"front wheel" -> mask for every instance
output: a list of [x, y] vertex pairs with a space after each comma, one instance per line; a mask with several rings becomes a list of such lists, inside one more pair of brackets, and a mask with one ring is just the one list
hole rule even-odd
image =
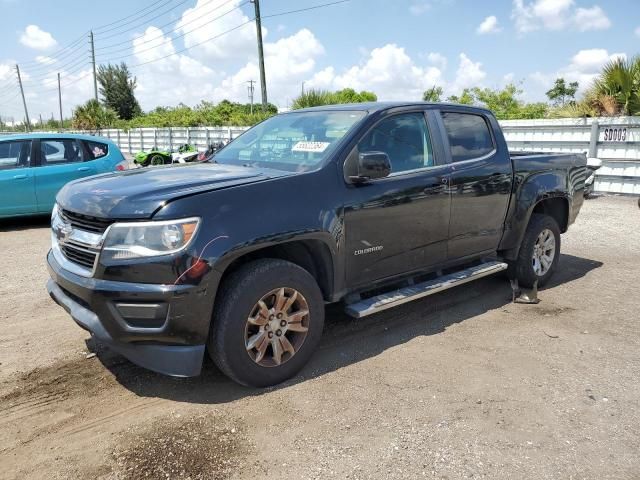
[[540, 214], [533, 214], [531, 218], [523, 239], [517, 259], [510, 266], [510, 276], [516, 278], [520, 285], [531, 289], [536, 281], [538, 286], [543, 286], [551, 277], [556, 269], [560, 253], [560, 229], [555, 219], [549, 216]]
[[236, 382], [250, 386], [263, 387], [277, 384], [293, 376], [306, 364], [319, 342], [322, 333], [324, 320], [324, 306], [322, 294], [315, 280], [307, 271], [292, 263], [276, 259], [263, 259], [246, 264], [230, 275], [225, 281], [217, 297], [208, 344], [209, 354], [220, 370]]

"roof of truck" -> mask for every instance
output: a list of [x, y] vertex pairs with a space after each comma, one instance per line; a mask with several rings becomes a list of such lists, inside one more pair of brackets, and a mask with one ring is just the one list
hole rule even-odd
[[289, 111], [292, 112], [319, 111], [324, 110], [346, 111], [350, 110], [365, 111], [372, 112], [400, 107], [424, 106], [437, 107], [454, 107], [463, 109], [467, 109], [475, 111], [490, 111], [481, 107], [451, 103], [412, 101], [389, 101], [387, 102], [369, 102], [342, 104], [326, 105]]

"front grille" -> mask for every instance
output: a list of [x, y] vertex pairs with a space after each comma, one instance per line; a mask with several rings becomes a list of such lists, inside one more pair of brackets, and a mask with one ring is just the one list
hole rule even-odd
[[66, 258], [71, 261], [91, 270], [93, 269], [97, 254], [97, 252], [94, 252], [84, 247], [72, 244], [61, 244], [60, 249]]
[[72, 227], [94, 233], [98, 233], [102, 234], [114, 221], [110, 219], [107, 219], [80, 214], [63, 209], [60, 214], [66, 222], [70, 223]]

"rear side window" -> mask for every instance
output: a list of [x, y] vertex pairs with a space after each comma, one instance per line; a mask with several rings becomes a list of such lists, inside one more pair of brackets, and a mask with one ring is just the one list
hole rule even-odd
[[84, 141], [87, 146], [88, 153], [91, 160], [101, 158], [107, 155], [109, 150], [107, 144], [99, 142], [89, 141]]
[[43, 165], [53, 165], [78, 162], [83, 162], [83, 155], [81, 146], [78, 141], [71, 139], [41, 139], [40, 144], [41, 160]]
[[0, 170], [5, 170], [29, 166], [31, 150], [31, 140], [25, 140], [23, 141], [12, 141], [0, 142]]
[[480, 115], [461, 113], [447, 112], [443, 112], [442, 117], [449, 141], [451, 150], [452, 161], [457, 162], [481, 157], [488, 154], [493, 151], [495, 147], [489, 126], [484, 117]]

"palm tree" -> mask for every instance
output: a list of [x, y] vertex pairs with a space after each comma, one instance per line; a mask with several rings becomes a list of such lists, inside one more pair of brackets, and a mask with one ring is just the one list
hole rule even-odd
[[608, 63], [595, 81], [593, 86], [586, 99], [594, 105], [601, 114], [616, 115], [614, 114], [633, 115], [640, 114], [640, 55], [628, 60], [619, 58]]
[[113, 125], [118, 118], [116, 112], [109, 108], [102, 106], [96, 99], [91, 99], [84, 104], [77, 106], [73, 113], [72, 120], [72, 127], [77, 129], [93, 131], [97, 131]]

